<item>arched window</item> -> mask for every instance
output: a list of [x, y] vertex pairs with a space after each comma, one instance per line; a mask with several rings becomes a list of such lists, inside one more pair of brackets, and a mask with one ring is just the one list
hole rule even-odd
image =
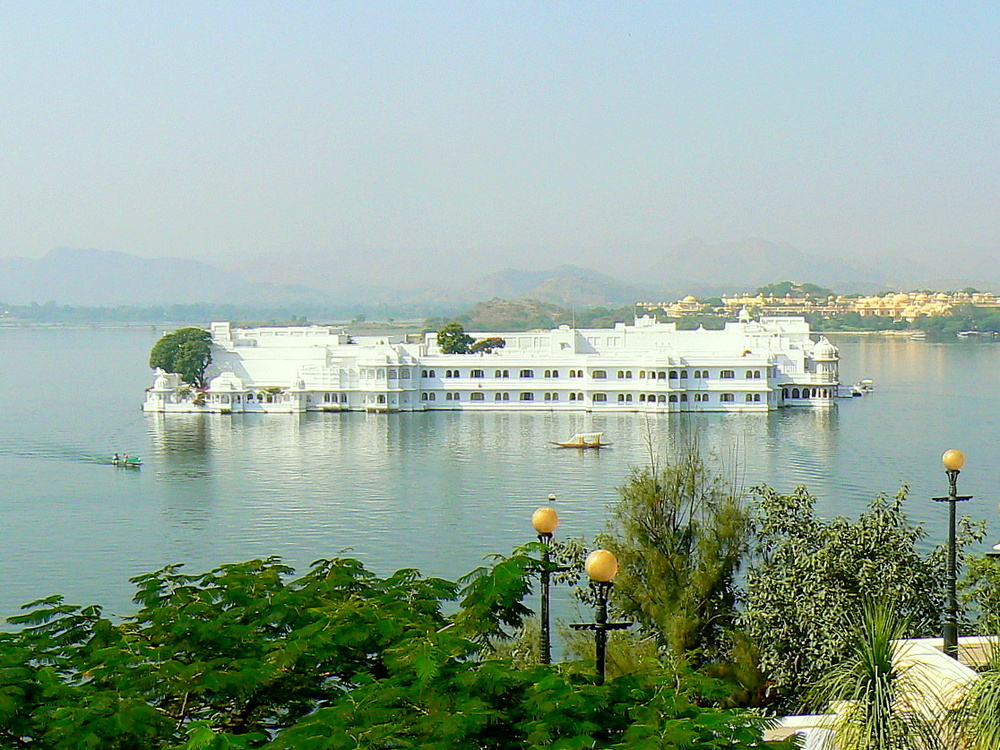
[[559, 376], [559, 371], [557, 370], [553, 370], [552, 373], [552, 377], [554, 378], [558, 378]]
[[648, 402], [655, 402], [656, 400], [656, 395], [654, 394], [648, 394], [647, 399]]
[[631, 402], [633, 401], [633, 397], [632, 394], [626, 394], [626, 402]]
[[667, 375], [668, 374], [664, 371], [659, 371], [657, 374], [657, 378], [661, 380], [666, 379]]
[[510, 399], [509, 393], [505, 392], [502, 395], [502, 400], [505, 401], [509, 401]]
[[672, 369], [669, 373], [669, 379], [678, 379], [678, 372]]
[[617, 401], [623, 403], [625, 400], [625, 394], [618, 394], [617, 399]]
[[745, 373], [745, 379], [752, 379], [753, 377], [753, 371], [748, 369]]
[[575, 401], [576, 399], [576, 394], [571, 392], [569, 395], [569, 400], [571, 401]]
[[680, 372], [680, 378], [683, 379], [687, 379], [688, 377], [688, 373], [685, 369]]
[[688, 400], [688, 394], [684, 393], [680, 394], [680, 401], [683, 402], [687, 402]]
[[552, 400], [554, 401], [558, 401], [559, 399], [559, 395], [557, 392], [553, 392], [552, 395]]
[[575, 370], [570, 370], [569, 375], [570, 378], [574, 378], [576, 377], [576, 373]]
[[496, 392], [494, 400], [497, 401], [501, 401], [502, 399], [502, 395], [500, 392]]
[[429, 377], [433, 378], [436, 377], [436, 373], [434, 369], [430, 369], [432, 370], [429, 370]]
[[799, 389], [797, 388], [793, 388], [791, 398], [795, 399], [799, 398]]
[[658, 396], [657, 401], [660, 403], [666, 403], [666, 396], [662, 394]]
[[678, 398], [677, 394], [670, 394], [669, 399], [669, 403], [674, 403], [678, 402]]
[[341, 403], [348, 403], [348, 396], [346, 393], [342, 393], [340, 397]]
[[425, 369], [421, 371], [421, 377], [426, 378], [428, 377], [428, 370]]
[[626, 379], [631, 379], [632, 377], [632, 371], [628, 370], [627, 370], [625, 375]]
[[757, 379], [761, 378], [761, 371], [759, 370], [754, 370], [754, 378]]
[[747, 393], [745, 399], [746, 402], [752, 402], [753, 400], [753, 394]]
[[640, 370], [639, 373], [639, 378], [645, 378], [646, 375], [645, 370]]
[[754, 402], [760, 402], [761, 400], [761, 395], [759, 394], [754, 394]]
[[427, 393], [422, 393], [420, 397], [422, 401], [426, 401], [429, 400], [429, 394]]
[[551, 370], [545, 370], [544, 373], [544, 377], [547, 378], [551, 378]]
[[622, 370], [618, 370], [617, 373], [617, 378], [619, 379], [623, 379], [624, 377], [624, 371]]

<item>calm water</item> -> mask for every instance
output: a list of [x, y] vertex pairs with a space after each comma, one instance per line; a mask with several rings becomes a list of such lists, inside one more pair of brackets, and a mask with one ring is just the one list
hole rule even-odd
[[[658, 457], [695, 437], [748, 486], [764, 482], [785, 490], [804, 483], [818, 495], [824, 514], [854, 514], [879, 490], [894, 492], [905, 481], [911, 488], [909, 512], [939, 539], [945, 522], [944, 508], [928, 500], [948, 489], [939, 458], [945, 448], [960, 447], [968, 455], [959, 490], [977, 497], [963, 509], [990, 521], [991, 535], [1000, 532], [992, 481], [1000, 468], [1000, 398], [996, 387], [1000, 346], [989, 344], [936, 345], [906, 340], [840, 338], [842, 380], [875, 379], [875, 395], [841, 402], [832, 412], [788, 410], [768, 415], [629, 415], [480, 414], [167, 416], [142, 414], [139, 405], [150, 378], [147, 353], [162, 331], [145, 329], [0, 329], [0, 615], [13, 614], [21, 603], [57, 592], [78, 603], [100, 602], [119, 614], [131, 610], [128, 577], [179, 561], [198, 571], [222, 563], [275, 554], [300, 569], [316, 558], [348, 552], [382, 574], [399, 567], [417, 567], [427, 574], [455, 578], [476, 566], [488, 552], [502, 552], [532, 537], [529, 516], [551, 491], [559, 496], [560, 534], [589, 537], [603, 529], [607, 508], [631, 467], [647, 463], [651, 446]], [[615, 447], [601, 453], [551, 450], [545, 441], [602, 429]], [[118, 470], [106, 463], [115, 450], [144, 456], [141, 471]]]

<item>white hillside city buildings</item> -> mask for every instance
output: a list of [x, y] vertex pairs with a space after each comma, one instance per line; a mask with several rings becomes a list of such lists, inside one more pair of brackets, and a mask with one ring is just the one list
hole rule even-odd
[[204, 392], [184, 385], [176, 375], [159, 372], [143, 406], [147, 412], [209, 412], [213, 413], [339, 411], [512, 410], [696, 412], [764, 412], [785, 407], [832, 407], [838, 384], [838, 350], [824, 338], [814, 342], [802, 317], [765, 317], [755, 321], [743, 310], [738, 321], [727, 323], [724, 330], [677, 331], [676, 326], [644, 315], [632, 324], [619, 323], [612, 329], [577, 329], [565, 326], [550, 330], [478, 334], [477, 338], [500, 336], [507, 345], [491, 353], [443, 354], [434, 334], [351, 338], [344, 330], [323, 326], [235, 328], [225, 321], [211, 324], [212, 359]]

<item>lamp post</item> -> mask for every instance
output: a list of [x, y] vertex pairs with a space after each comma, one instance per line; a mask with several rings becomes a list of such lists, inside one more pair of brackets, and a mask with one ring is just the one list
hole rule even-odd
[[598, 684], [603, 684], [605, 680], [607, 635], [608, 631], [629, 628], [634, 623], [628, 622], [608, 622], [608, 599], [613, 579], [618, 570], [618, 562], [614, 554], [607, 550], [599, 549], [590, 553], [586, 559], [585, 569], [598, 597], [597, 610], [594, 623], [575, 623], [570, 626], [577, 630], [593, 630], [595, 634], [595, 647]]
[[[552, 565], [550, 559], [550, 543], [559, 522], [557, 511], [550, 507], [540, 507], [533, 513], [531, 521], [542, 547], [542, 564], [539, 571], [541, 582], [541, 612], [540, 659], [543, 664], [551, 664], [550, 609], [550, 578], [552, 573], [568, 569]], [[555, 501], [555, 495], [551, 494], [548, 500]]]
[[954, 658], [958, 659], [958, 619], [956, 553], [956, 502], [970, 500], [972, 496], [957, 496], [957, 479], [964, 462], [964, 455], [960, 450], [950, 449], [943, 454], [942, 459], [949, 482], [949, 496], [932, 498], [937, 502], [949, 502], [948, 558], [948, 577], [947, 606], [943, 628], [943, 643], [945, 653]]

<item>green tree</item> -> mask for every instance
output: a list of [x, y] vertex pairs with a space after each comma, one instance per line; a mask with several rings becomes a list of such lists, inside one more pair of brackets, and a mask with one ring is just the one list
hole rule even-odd
[[462, 325], [457, 322], [451, 322], [442, 327], [438, 332], [437, 337], [438, 344], [442, 353], [449, 354], [464, 354], [469, 353], [470, 347], [473, 343], [474, 339], [466, 333]]
[[943, 750], [944, 708], [932, 682], [920, 679], [916, 670], [902, 662], [897, 641], [906, 637], [909, 627], [892, 606], [882, 603], [865, 602], [860, 617], [850, 618], [844, 630], [845, 656], [822, 675], [810, 692], [810, 699], [818, 711], [829, 710], [831, 703], [838, 707], [838, 714], [833, 726], [835, 748], [839, 750]]
[[689, 450], [674, 462], [633, 471], [627, 483], [619, 489], [621, 500], [612, 508], [609, 534], [600, 541], [618, 557], [622, 569], [614, 584], [614, 602], [622, 614], [637, 621], [642, 631], [652, 637], [660, 647], [697, 664], [721, 660], [731, 646], [731, 631], [736, 619], [737, 576], [748, 549], [751, 535], [750, 512], [737, 491], [707, 465], [694, 448]]
[[205, 372], [211, 361], [211, 334], [207, 331], [199, 328], [187, 327], [165, 335], [154, 345], [151, 351], [149, 362], [151, 368], [160, 368], [167, 372], [179, 374], [185, 382], [201, 387], [205, 386]]
[[[844, 613], [860, 611], [864, 600], [874, 598], [891, 603], [901, 621], [910, 623], [909, 637], [938, 635], [946, 587], [945, 550], [940, 548], [925, 552], [924, 528], [910, 523], [903, 512], [906, 488], [892, 498], [880, 494], [856, 520], [844, 518], [825, 520], [815, 515], [816, 498], [800, 487], [790, 494], [781, 494], [768, 487], [755, 488], [757, 536], [754, 560], [746, 575], [747, 592], [741, 623], [759, 651], [761, 669], [775, 685], [777, 706], [788, 709], [801, 709], [806, 690], [832, 669], [846, 651]], [[981, 538], [982, 529], [962, 519], [958, 542], [960, 549]]]
[[504, 348], [507, 342], [501, 337], [488, 337], [479, 340], [472, 344], [469, 349], [469, 353], [477, 353], [481, 352], [489, 354], [495, 350]]
[[592, 663], [516, 667], [509, 659], [493, 658], [487, 643], [522, 625], [528, 611], [523, 602], [540, 560], [534, 543], [469, 575], [466, 586], [401, 570], [382, 579], [350, 559], [319, 560], [300, 578], [275, 558], [221, 566], [207, 573], [189, 574], [174, 565], [136, 578], [138, 613], [115, 623], [98, 608], [69, 606], [59, 596], [40, 600], [9, 621], [21, 630], [0, 633], [0, 747], [44, 750], [203, 750], [207, 748], [313, 750], [413, 748], [511, 750], [558, 747], [745, 749], [761, 747], [761, 719], [714, 705], [719, 690], [710, 680], [685, 679], [661, 667], [596, 685]]

